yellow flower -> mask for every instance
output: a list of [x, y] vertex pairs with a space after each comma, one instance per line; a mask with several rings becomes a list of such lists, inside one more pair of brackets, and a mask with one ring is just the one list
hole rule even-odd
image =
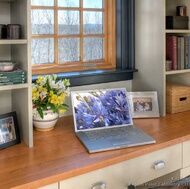
[[50, 96], [53, 96], [54, 94], [55, 93], [51, 90], [49, 93]]
[[40, 76], [38, 76], [36, 83], [42, 83], [40, 82], [44, 80], [44, 77]]
[[61, 96], [58, 96], [58, 104], [57, 105], [61, 106], [59, 105], [63, 104], [64, 100], [65, 99]]
[[59, 113], [62, 114], [63, 114], [67, 111], [63, 109], [59, 109]]
[[54, 110], [63, 114], [67, 109], [67, 105], [65, 104], [64, 104], [66, 96], [69, 96], [69, 86], [70, 84], [69, 79], [59, 79], [56, 74], [52, 74], [54, 75], [38, 76], [38, 77], [35, 83], [33, 83], [32, 96], [32, 102], [35, 108], [38, 108], [38, 112], [43, 119], [43, 109], [49, 107], [49, 106]]
[[39, 98], [39, 93], [36, 88], [33, 88], [32, 91], [32, 100], [38, 100]]
[[58, 105], [59, 101], [58, 97], [56, 97], [58, 96], [54, 94], [50, 99], [50, 102], [55, 105]]

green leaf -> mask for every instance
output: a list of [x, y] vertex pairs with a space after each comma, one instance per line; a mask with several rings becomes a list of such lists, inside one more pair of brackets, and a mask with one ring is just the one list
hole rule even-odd
[[54, 113], [58, 113], [58, 111], [57, 107], [53, 104], [49, 103], [48, 105], [50, 106]]
[[69, 107], [67, 104], [64, 104], [60, 105], [59, 109], [67, 110]]
[[44, 118], [43, 112], [41, 108], [37, 108], [37, 110], [39, 114], [42, 119]]

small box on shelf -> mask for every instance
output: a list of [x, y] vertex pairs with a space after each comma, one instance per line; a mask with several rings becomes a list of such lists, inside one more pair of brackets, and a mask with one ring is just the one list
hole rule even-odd
[[166, 71], [171, 71], [172, 69], [172, 60], [166, 60]]
[[188, 27], [189, 17], [187, 16], [166, 16], [166, 29], [188, 29]]
[[183, 85], [175, 83], [169, 82], [167, 82], [166, 85], [166, 112], [169, 113], [173, 114], [176, 113], [190, 110], [190, 86]]

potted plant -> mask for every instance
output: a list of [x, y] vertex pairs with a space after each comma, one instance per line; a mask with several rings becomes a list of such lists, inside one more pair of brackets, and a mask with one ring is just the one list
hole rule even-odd
[[69, 95], [70, 91], [69, 87], [71, 82], [67, 79], [62, 79], [58, 78], [56, 74], [52, 75], [38, 76], [37, 80], [33, 83], [32, 88], [32, 92], [33, 114], [33, 121], [34, 127], [38, 130], [52, 130], [57, 121], [59, 114], [63, 114], [68, 108], [68, 106], [65, 102], [66, 97]]

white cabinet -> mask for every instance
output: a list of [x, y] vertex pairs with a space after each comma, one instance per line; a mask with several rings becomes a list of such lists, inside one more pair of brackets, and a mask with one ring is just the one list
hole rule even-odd
[[54, 183], [43, 187], [37, 188], [40, 189], [59, 189], [59, 183]]
[[[146, 182], [164, 175], [175, 171], [181, 169], [182, 165], [182, 146], [183, 145], [179, 144], [145, 155], [120, 163], [103, 168], [95, 171], [78, 176], [70, 179], [65, 180], [60, 182], [60, 189], [79, 189], [90, 188], [91, 185], [99, 181], [105, 181], [108, 189], [124, 189], [127, 184], [132, 183], [136, 185], [142, 184]], [[157, 169], [154, 168], [154, 164], [160, 160], [166, 164]]]
[[183, 178], [189, 175], [190, 175], [190, 141], [186, 141], [188, 142], [184, 142], [183, 145], [183, 167], [181, 171], [181, 178]]
[[23, 84], [19, 84], [11, 85], [0, 86], [0, 104], [1, 102], [0, 110], [0, 114], [16, 111], [17, 114], [21, 137], [26, 143], [29, 147], [33, 147], [33, 134], [32, 115], [31, 88], [31, 74], [30, 51], [30, 0], [0, 0], [0, 10], [1, 14], [0, 19], [0, 24], [21, 24], [21, 39], [0, 39], [0, 60], [4, 60], [13, 61], [17, 62], [17, 65], [27, 71], [27, 82]]

